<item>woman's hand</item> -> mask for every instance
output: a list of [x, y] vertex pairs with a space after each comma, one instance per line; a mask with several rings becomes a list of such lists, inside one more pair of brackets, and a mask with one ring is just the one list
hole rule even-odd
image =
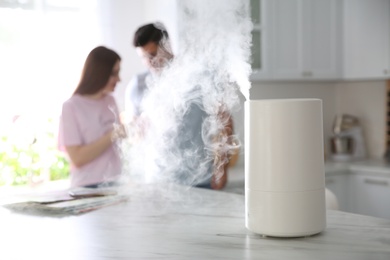
[[127, 137], [127, 133], [126, 126], [122, 124], [116, 124], [111, 132], [111, 137], [113, 141], [120, 140], [118, 139], [123, 139]]

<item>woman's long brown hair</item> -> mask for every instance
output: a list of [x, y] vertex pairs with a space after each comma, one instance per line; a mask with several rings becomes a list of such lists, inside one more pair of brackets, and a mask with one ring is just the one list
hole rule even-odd
[[115, 66], [116, 62], [121, 60], [120, 56], [114, 51], [103, 46], [98, 46], [91, 51], [87, 57], [82, 72], [80, 81], [77, 87], [74, 92], [74, 94], [87, 95], [96, 93], [105, 87], [111, 75], [113, 67]]

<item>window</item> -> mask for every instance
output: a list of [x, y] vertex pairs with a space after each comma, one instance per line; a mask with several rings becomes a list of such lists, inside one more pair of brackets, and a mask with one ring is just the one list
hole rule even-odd
[[84, 60], [91, 49], [98, 45], [101, 39], [96, 13], [96, 0], [0, 0], [0, 69], [1, 73], [0, 82], [1, 89], [0, 100], [0, 172], [0, 186], [41, 182], [52, 179], [64, 178], [64, 174], [58, 171], [66, 172], [66, 162], [56, 149], [56, 138], [58, 122], [62, 104], [72, 93], [75, 88], [80, 75]]

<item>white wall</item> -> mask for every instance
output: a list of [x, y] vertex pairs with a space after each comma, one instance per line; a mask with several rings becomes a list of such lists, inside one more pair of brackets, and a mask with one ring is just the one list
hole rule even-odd
[[98, 0], [99, 18], [99, 20], [103, 35], [102, 43], [118, 52], [122, 59], [120, 76], [122, 81], [118, 84], [114, 94], [116, 98], [120, 111], [124, 110], [124, 95], [126, 86], [132, 77], [145, 69], [132, 44], [133, 35], [137, 28], [145, 22], [145, 1], [129, 0], [117, 0], [113, 1], [109, 0]]
[[338, 113], [345, 113], [357, 116], [359, 119], [363, 128], [363, 131], [367, 146], [367, 151], [370, 158], [383, 158], [385, 150], [386, 108], [386, 81], [366, 81], [364, 82], [341, 82], [336, 85], [336, 108]]
[[118, 84], [114, 94], [120, 110], [124, 110], [124, 95], [126, 86], [134, 75], [143, 71], [146, 69], [137, 55], [135, 49], [132, 44], [133, 36], [138, 27], [147, 23], [159, 21], [165, 23], [173, 43], [177, 42], [177, 30], [175, 16], [175, 0], [166, 0], [162, 1], [150, 0], [98, 0], [98, 7], [100, 20], [100, 24], [103, 34], [102, 44], [112, 48], [120, 54], [122, 58], [121, 71], [121, 82]]
[[290, 98], [319, 98], [323, 100], [324, 132], [324, 140], [327, 152], [329, 155], [329, 139], [332, 134], [332, 127], [334, 118], [336, 114], [349, 114], [357, 116], [360, 120], [364, 133], [368, 157], [376, 159], [382, 158], [385, 150], [386, 108], [386, 82], [382, 80], [380, 81], [366, 81], [330, 82], [321, 82], [313, 83], [309, 82], [293, 83], [253, 83], [251, 91], [251, 99]]
[[[329, 138], [332, 134], [332, 127], [334, 116], [338, 113], [350, 113], [361, 118], [368, 144], [368, 152], [371, 157], [378, 158], [383, 156], [385, 129], [384, 121], [385, 105], [385, 81], [374, 81], [370, 82], [283, 82], [253, 82], [250, 95], [252, 99], [291, 98], [318, 98], [323, 100], [324, 129], [324, 143], [329, 153]], [[121, 76], [122, 80], [115, 91], [115, 95], [120, 109], [124, 108], [124, 90], [131, 77], [145, 69], [132, 45], [132, 38], [135, 31], [139, 26], [150, 22], [161, 21], [166, 25], [174, 46], [176, 50], [177, 24], [175, 10], [176, 0], [166, 0], [162, 1], [150, 0], [139, 1], [135, 0], [98, 0], [101, 14], [101, 25], [103, 29], [103, 43], [116, 50], [122, 57], [122, 67]], [[241, 108], [234, 113], [235, 129], [243, 143], [244, 137], [244, 117], [243, 104], [244, 100], [242, 97]], [[243, 164], [243, 156], [240, 157], [239, 164]]]
[[174, 53], [176, 53], [178, 48], [177, 44], [178, 42], [178, 22], [176, 12], [177, 14], [177, 0], [165, 0], [161, 1], [151, 0], [143, 0], [145, 7], [145, 23], [153, 23], [157, 21], [163, 23], [166, 27], [170, 37], [170, 41], [172, 45]]

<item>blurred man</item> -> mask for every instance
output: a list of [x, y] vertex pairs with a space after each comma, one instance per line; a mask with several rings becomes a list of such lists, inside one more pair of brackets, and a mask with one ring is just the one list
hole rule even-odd
[[[205, 145], [202, 134], [202, 127], [205, 119], [209, 116], [204, 110], [200, 101], [190, 103], [189, 108], [181, 120], [176, 136], [175, 149], [179, 148], [183, 156], [182, 167], [178, 170], [176, 182], [188, 185], [216, 189], [222, 189], [225, 185], [227, 181], [227, 169], [228, 161], [226, 153], [218, 151], [214, 151], [211, 160]], [[130, 120], [134, 122], [143, 121], [142, 103], [150, 83], [154, 77], [159, 77], [160, 73], [173, 61], [174, 56], [171, 50], [168, 33], [161, 23], [151, 23], [139, 27], [134, 34], [133, 45], [148, 69], [146, 72], [136, 75], [131, 81], [127, 87], [125, 105]], [[225, 129], [213, 139], [218, 140], [224, 136], [232, 134], [232, 123], [230, 115], [225, 113], [218, 113], [227, 123]], [[198, 178], [193, 175], [205, 161], [206, 178]], [[135, 125], [148, 125], [144, 123], [139, 123]], [[188, 154], [192, 154], [187, 158], [183, 157]]]

